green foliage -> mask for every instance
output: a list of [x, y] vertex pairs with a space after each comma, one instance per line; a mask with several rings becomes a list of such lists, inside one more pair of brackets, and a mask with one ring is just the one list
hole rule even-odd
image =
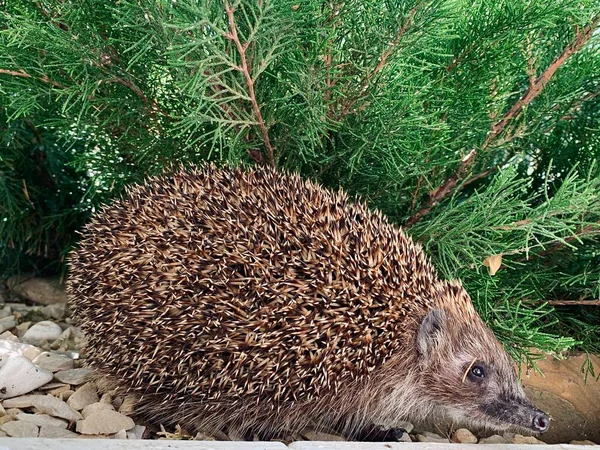
[[[599, 21], [600, 6], [596, 0], [477, 0], [350, 0], [342, 1], [238, 0], [143, 0], [59, 2], [50, 0], [0, 2], [0, 272], [5, 275], [18, 270], [64, 271], [64, 257], [76, 239], [75, 233], [95, 208], [120, 194], [124, 187], [177, 163], [198, 163], [208, 160], [238, 164], [272, 163], [334, 188], [341, 187], [389, 216], [424, 246], [443, 276], [462, 278], [480, 311], [517, 359], [532, 360], [531, 347], [556, 354], [575, 345], [590, 351], [600, 351], [599, 306], [551, 306], [547, 302], [600, 298], [600, 170], [597, 163], [600, 147], [600, 33], [593, 32]], [[491, 255], [502, 255], [501, 269], [493, 277], [482, 262]]]

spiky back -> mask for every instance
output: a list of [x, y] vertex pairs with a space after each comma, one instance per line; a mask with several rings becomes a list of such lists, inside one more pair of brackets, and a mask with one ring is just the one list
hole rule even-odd
[[87, 361], [111, 375], [136, 394], [160, 394], [164, 399], [206, 404], [249, 400], [273, 407], [297, 400], [314, 400], [350, 381], [364, 379], [406, 345], [402, 338], [417, 311], [431, 302], [435, 274], [419, 247], [379, 214], [358, 203], [350, 203], [344, 193], [328, 191], [298, 177], [268, 169], [223, 169], [209, 166], [158, 178], [130, 190], [125, 198], [101, 210], [86, 227], [78, 249], [71, 254], [68, 288], [75, 315], [89, 339]]

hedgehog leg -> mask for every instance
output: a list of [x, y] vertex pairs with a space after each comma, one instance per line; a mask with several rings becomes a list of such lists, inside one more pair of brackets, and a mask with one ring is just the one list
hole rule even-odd
[[406, 431], [405, 429], [397, 427], [388, 428], [373, 424], [373, 425], [368, 426], [359, 431], [354, 433], [350, 436], [353, 440], [365, 442], [400, 442]]

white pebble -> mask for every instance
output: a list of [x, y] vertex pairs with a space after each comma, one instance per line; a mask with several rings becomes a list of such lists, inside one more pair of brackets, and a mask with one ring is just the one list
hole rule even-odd
[[6, 361], [0, 369], [0, 398], [10, 398], [22, 395], [32, 391], [51, 381], [53, 377], [52, 373], [38, 367], [24, 356], [18, 355], [10, 358]]
[[0, 339], [0, 359], [4, 356], [9, 356], [23, 355], [27, 352], [38, 350], [35, 346], [29, 344], [25, 344], [13, 339]]
[[72, 385], [79, 385], [85, 383], [91, 375], [92, 371], [88, 369], [84, 368], [75, 368], [77, 369], [72, 369], [55, 373], [54, 377], [60, 382]]
[[73, 359], [65, 355], [59, 354], [58, 353], [42, 352], [33, 362], [43, 369], [53, 372], [57, 372], [67, 370], [74, 368], [74, 363]]
[[24, 335], [22, 339], [29, 342], [37, 342], [45, 340], [49, 342], [55, 340], [62, 334], [62, 330], [60, 326], [55, 323], [51, 321], [41, 321], [30, 327]]

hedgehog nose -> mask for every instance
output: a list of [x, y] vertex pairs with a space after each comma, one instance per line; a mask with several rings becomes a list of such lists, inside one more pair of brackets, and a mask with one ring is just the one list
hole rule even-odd
[[538, 432], [543, 433], [549, 428], [550, 420], [547, 414], [544, 413], [540, 411], [534, 416], [533, 421], [533, 428]]

